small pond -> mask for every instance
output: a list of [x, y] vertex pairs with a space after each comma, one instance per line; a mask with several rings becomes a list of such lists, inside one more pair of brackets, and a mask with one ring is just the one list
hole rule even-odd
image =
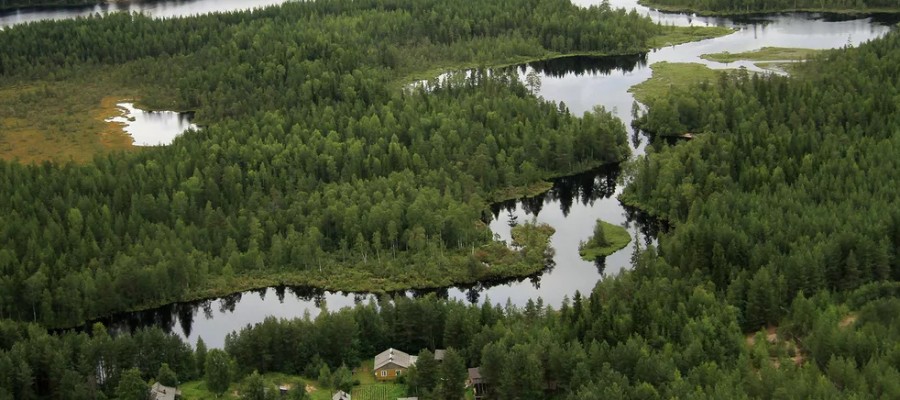
[[168, 145], [176, 138], [189, 129], [198, 129], [192, 122], [193, 114], [168, 111], [146, 111], [136, 108], [133, 103], [119, 103], [118, 106], [123, 115], [110, 118], [105, 121], [123, 124], [123, 130], [133, 138], [134, 146], [153, 146]]

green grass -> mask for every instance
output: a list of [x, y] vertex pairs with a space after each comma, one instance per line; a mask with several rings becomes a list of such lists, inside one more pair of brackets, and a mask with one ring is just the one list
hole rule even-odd
[[406, 397], [407, 388], [405, 385], [390, 383], [377, 383], [379, 384], [362, 385], [354, 387], [351, 393], [351, 397], [355, 400], [395, 400], [400, 397]]
[[760, 49], [746, 52], [736, 53], [725, 52], [708, 54], [701, 55], [701, 58], [712, 61], [727, 63], [741, 60], [756, 61], [772, 61], [805, 60], [822, 51], [813, 49], [796, 48], [764, 47]]
[[735, 32], [733, 28], [719, 27], [697, 27], [695, 26], [687, 27], [662, 26], [663, 31], [662, 34], [652, 38], [648, 44], [652, 48], [666, 47], [691, 42], [729, 35]]
[[0, 158], [25, 163], [35, 163], [46, 161], [86, 163], [96, 155], [114, 151], [137, 151], [141, 148], [133, 146], [131, 137], [124, 132], [121, 125], [104, 120], [121, 114], [116, 104], [124, 100], [136, 101], [141, 109], [178, 111], [173, 96], [176, 91], [156, 82], [149, 86], [136, 81], [133, 70], [139, 63], [134, 62], [116, 66], [82, 66], [52, 73], [40, 80], [30, 80], [11, 77], [0, 78]]
[[355, 400], [394, 400], [400, 397], [406, 397], [407, 388], [406, 385], [390, 382], [380, 382], [376, 380], [373, 371], [374, 359], [370, 358], [363, 361], [353, 371], [353, 378], [360, 383], [351, 390], [351, 397]]
[[499, 190], [492, 194], [490, 200], [493, 202], [498, 202], [536, 196], [544, 193], [550, 190], [553, 186], [552, 182], [544, 181], [540, 181], [526, 186], [511, 187]]
[[0, 158], [27, 163], [39, 162], [44, 160], [86, 162], [96, 154], [118, 150], [134, 150], [131, 137], [124, 133], [119, 124], [104, 122], [107, 118], [119, 115], [116, 104], [119, 100], [133, 97], [135, 93], [112, 84], [101, 76], [94, 83], [76, 82], [37, 81], [14, 86], [0, 88], [0, 147]]
[[374, 363], [374, 358], [370, 358], [361, 362], [359, 366], [353, 370], [353, 377], [356, 381], [360, 382], [360, 385], [369, 385], [378, 383], [375, 378], [373, 371]]
[[605, 222], [601, 220], [597, 220], [597, 224], [602, 224], [607, 243], [605, 246], [597, 246], [592, 243], [594, 238], [589, 238], [587, 242], [583, 242], [579, 249], [579, 253], [582, 258], [587, 261], [592, 261], [598, 258], [607, 256], [627, 246], [631, 242], [631, 237], [627, 230], [623, 227]]
[[628, 91], [634, 94], [636, 100], [644, 104], [647, 104], [655, 99], [665, 97], [672, 88], [684, 88], [703, 81], [715, 79], [721, 71], [713, 70], [699, 63], [678, 63], [661, 62], [651, 65], [652, 75], [650, 79], [632, 87]]
[[[179, 388], [182, 392], [182, 400], [236, 400], [241, 399], [239, 391], [243, 382], [241, 381], [232, 383], [227, 391], [222, 396], [217, 398], [214, 393], [209, 391], [204, 380], [196, 380], [188, 382], [182, 384]], [[299, 376], [279, 373], [266, 373], [263, 377], [268, 386], [275, 390], [276, 387], [282, 385], [288, 385], [292, 387], [301, 387], [305, 388], [308, 384], [315, 389], [310, 394], [311, 400], [330, 400], [332, 392], [327, 388], [319, 389], [317, 381]]]

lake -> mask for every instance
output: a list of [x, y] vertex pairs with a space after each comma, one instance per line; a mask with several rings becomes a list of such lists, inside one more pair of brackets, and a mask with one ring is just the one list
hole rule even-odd
[[104, 4], [89, 6], [59, 7], [49, 8], [27, 8], [12, 10], [0, 11], [0, 29], [19, 24], [43, 20], [56, 20], [90, 16], [98, 13], [119, 12], [138, 12], [160, 18], [178, 17], [218, 12], [232, 11], [262, 7], [280, 4], [285, 0], [188, 0], [186, 1], [117, 1], [110, 4]]

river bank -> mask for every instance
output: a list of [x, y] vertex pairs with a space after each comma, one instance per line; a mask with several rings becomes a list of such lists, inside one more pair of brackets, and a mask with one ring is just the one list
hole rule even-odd
[[871, 8], [867, 7], [859, 8], [804, 7], [792, 7], [765, 9], [741, 10], [728, 10], [722, 11], [705, 9], [694, 7], [675, 6], [663, 4], [649, 0], [639, 0], [638, 4], [660, 11], [670, 13], [694, 13], [700, 16], [713, 17], [759, 17], [782, 13], [815, 13], [832, 14], [849, 18], [869, 16], [877, 14], [900, 14], [900, 8], [883, 8], [879, 7]]

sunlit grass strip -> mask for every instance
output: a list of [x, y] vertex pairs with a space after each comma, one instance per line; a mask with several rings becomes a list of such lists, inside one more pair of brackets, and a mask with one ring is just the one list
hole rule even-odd
[[822, 51], [822, 50], [800, 48], [764, 47], [756, 50], [738, 53], [732, 53], [726, 52], [707, 54], [701, 55], [701, 58], [712, 61], [727, 63], [743, 60], [754, 61], [795, 61], [808, 59]]
[[686, 88], [692, 85], [705, 81], [710, 81], [715, 79], [721, 71], [713, 70], [699, 63], [678, 63], [660, 62], [651, 65], [652, 73], [652, 77], [646, 81], [631, 87], [628, 91], [633, 93], [636, 100], [644, 104], [648, 104], [656, 99], [662, 98], [668, 94], [673, 88]]
[[596, 237], [593, 236], [579, 246], [579, 253], [582, 258], [587, 261], [593, 261], [599, 257], [604, 257], [612, 254], [628, 245], [631, 240], [631, 236], [625, 228], [601, 220], [597, 220], [597, 224], [601, 225], [605, 239], [605, 244], [601, 245], [596, 242]]

